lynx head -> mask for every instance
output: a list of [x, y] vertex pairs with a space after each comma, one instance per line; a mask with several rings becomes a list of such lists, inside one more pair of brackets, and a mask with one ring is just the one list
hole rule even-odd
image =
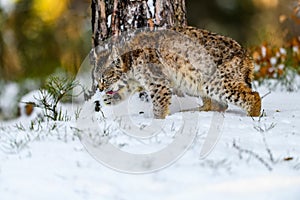
[[123, 64], [124, 64], [122, 60], [118, 50], [116, 47], [112, 47], [112, 51], [106, 51], [100, 55], [96, 56], [98, 57], [97, 66], [94, 72], [94, 77], [98, 83], [98, 87], [100, 91], [104, 91], [109, 94], [110, 93], [112, 93], [117, 90], [116, 88], [116, 84], [120, 79], [124, 71], [123, 68]]

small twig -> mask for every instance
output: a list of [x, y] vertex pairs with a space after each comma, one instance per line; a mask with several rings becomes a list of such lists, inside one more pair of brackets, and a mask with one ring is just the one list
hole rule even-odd
[[271, 124], [268, 128], [265, 124], [264, 126], [264, 130], [262, 127], [258, 126], [254, 126], [254, 130], [255, 129], [260, 133], [262, 134], [263, 141], [266, 148], [266, 150], [269, 155], [271, 162], [274, 163], [275, 161], [272, 153], [271, 150], [268, 145], [266, 140], [265, 133], [269, 131], [275, 127], [276, 125], [275, 123], [271, 123]]
[[261, 99], [263, 99], [272, 93], [271, 92], [270, 90], [269, 92], [262, 96]]
[[262, 133], [264, 145], [265, 145], [267, 153], [268, 153], [270, 160], [272, 163], [275, 163], [274, 157], [272, 151], [271, 153], [271, 149], [269, 147], [268, 142], [267, 144], [266, 138], [264, 134], [265, 133]]
[[239, 151], [240, 153], [244, 153], [249, 154], [249, 155], [254, 157], [255, 158], [260, 162], [270, 171], [274, 170], [273, 169], [265, 160], [256, 153], [255, 153], [252, 151], [245, 149], [243, 149], [236, 144], [234, 140], [233, 143], [233, 147]]
[[102, 107], [99, 101], [95, 101], [94, 104], [95, 102], [95, 110], [96, 112], [100, 112], [102, 116], [103, 119], [107, 119], [106, 118], [102, 109], [100, 108]]
[[271, 130], [272, 129], [276, 126], [276, 123], [271, 123], [271, 124], [268, 128], [265, 123], [264, 128], [264, 129], [259, 126], [254, 126], [254, 129], [261, 133], [265, 133]]
[[20, 124], [16, 124], [13, 126], [19, 130], [24, 131], [26, 130], [24, 126], [23, 127], [22, 123], [18, 123]]
[[[258, 122], [261, 122], [261, 119], [266, 116], [265, 110], [263, 109], [258, 119]], [[251, 116], [251, 119], [254, 121], [256, 121], [254, 117]]]

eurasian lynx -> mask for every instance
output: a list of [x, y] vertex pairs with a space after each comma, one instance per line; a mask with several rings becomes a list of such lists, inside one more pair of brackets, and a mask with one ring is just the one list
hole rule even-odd
[[251, 86], [254, 66], [252, 61], [246, 51], [233, 39], [203, 30], [192, 27], [185, 27], [183, 28], [176, 28], [169, 30], [144, 31], [136, 33], [129, 40], [126, 44], [115, 46], [110, 50], [103, 50], [99, 47], [94, 49], [97, 58], [94, 64], [95, 66], [93, 75], [98, 83], [99, 91], [105, 91], [105, 95], [104, 99], [107, 104], [116, 104], [128, 96], [131, 92], [143, 90], [149, 92], [153, 105], [153, 111], [155, 118], [165, 118], [169, 111], [172, 93], [201, 97], [203, 101], [203, 105], [198, 108], [182, 111], [226, 111], [229, 102], [244, 109], [249, 116], [259, 116], [261, 108], [261, 98], [257, 92], [252, 91]]

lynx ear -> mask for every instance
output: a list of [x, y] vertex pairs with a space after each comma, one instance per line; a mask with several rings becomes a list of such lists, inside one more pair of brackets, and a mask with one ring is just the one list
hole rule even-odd
[[111, 55], [113, 60], [118, 59], [120, 57], [119, 52], [117, 48], [118, 47], [112, 46], [112, 50]]
[[120, 55], [119, 50], [116, 48], [118, 47], [112, 46], [112, 52], [111, 50], [110, 60], [112, 64], [111, 66], [118, 68], [122, 68], [123, 64], [123, 62]]

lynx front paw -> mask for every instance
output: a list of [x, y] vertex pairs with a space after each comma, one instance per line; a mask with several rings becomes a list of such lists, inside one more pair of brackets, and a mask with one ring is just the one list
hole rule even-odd
[[107, 105], [114, 105], [118, 103], [122, 100], [121, 96], [117, 93], [113, 93], [115, 94], [106, 94], [102, 96], [103, 100], [103, 102]]

